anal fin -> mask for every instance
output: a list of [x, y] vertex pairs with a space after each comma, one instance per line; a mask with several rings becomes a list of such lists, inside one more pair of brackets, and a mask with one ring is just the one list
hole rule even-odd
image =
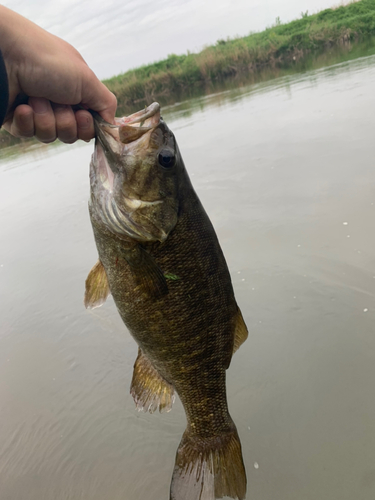
[[89, 273], [85, 283], [85, 289], [84, 304], [87, 309], [93, 309], [102, 305], [106, 300], [110, 292], [108, 281], [104, 267], [100, 260], [98, 260]]
[[239, 308], [238, 309], [236, 320], [236, 324], [235, 328], [234, 337], [233, 354], [238, 350], [240, 346], [244, 343], [248, 336], [248, 331], [241, 312]]
[[147, 357], [143, 353], [139, 348], [138, 356], [134, 365], [133, 375], [130, 392], [134, 399], [138, 411], [154, 413], [157, 409], [160, 412], [170, 412], [175, 398], [173, 386], [166, 381], [158, 372]]

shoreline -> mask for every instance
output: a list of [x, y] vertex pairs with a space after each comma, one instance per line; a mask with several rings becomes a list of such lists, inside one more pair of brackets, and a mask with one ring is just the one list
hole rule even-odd
[[274, 25], [261, 32], [234, 39], [218, 40], [216, 44], [208, 47], [197, 53], [190, 53], [183, 55], [170, 55], [167, 59], [132, 70], [103, 81], [106, 85], [117, 97], [119, 108], [122, 112], [135, 109], [133, 105], [145, 101], [149, 102], [194, 88], [202, 88], [216, 81], [222, 81], [243, 74], [253, 74], [261, 72], [266, 68], [276, 68], [295, 64], [312, 55], [318, 56], [333, 47], [363, 41], [375, 34], [375, 0], [361, 0], [354, 3], [324, 10], [316, 14], [301, 13], [301, 18], [284, 24], [277, 17]]

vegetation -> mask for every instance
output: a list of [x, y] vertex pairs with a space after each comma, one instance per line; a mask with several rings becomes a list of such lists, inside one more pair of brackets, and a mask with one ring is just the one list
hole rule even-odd
[[207, 47], [199, 53], [189, 53], [185, 55], [170, 54], [167, 59], [137, 68], [103, 82], [114, 92], [118, 99], [120, 113], [125, 112], [141, 101], [150, 101], [198, 86], [202, 87], [215, 80], [220, 80], [246, 72], [256, 72], [267, 66], [274, 66], [292, 64], [311, 52], [321, 52], [334, 45], [349, 43], [375, 34], [375, 0], [361, 0], [344, 6], [325, 10], [313, 15], [302, 13], [299, 19], [283, 25], [278, 17], [274, 25], [259, 33], [253, 33], [248, 36], [234, 39], [218, 40], [215, 45]]
[[4, 130], [0, 130], [0, 150], [10, 146], [28, 144], [31, 142], [29, 141], [38, 142], [34, 139], [22, 139], [14, 137]]

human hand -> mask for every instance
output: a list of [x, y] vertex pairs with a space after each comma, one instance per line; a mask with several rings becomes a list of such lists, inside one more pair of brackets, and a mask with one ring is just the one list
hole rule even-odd
[[[20, 137], [35, 137], [42, 142], [49, 143], [57, 138], [66, 143], [72, 143], [79, 139], [87, 141], [94, 137], [94, 127], [92, 115], [84, 109], [74, 111], [72, 106], [79, 105], [84, 108], [96, 110], [106, 121], [113, 123], [117, 104], [115, 96], [100, 82], [78, 52], [68, 43], [44, 30], [25, 18], [0, 5], [0, 28], [1, 36], [0, 45], [8, 75], [9, 93], [8, 111], [3, 126], [10, 134]], [[17, 104], [20, 97], [25, 104]]]

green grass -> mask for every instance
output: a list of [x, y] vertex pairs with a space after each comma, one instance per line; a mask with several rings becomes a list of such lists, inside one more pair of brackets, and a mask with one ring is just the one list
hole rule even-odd
[[311, 52], [321, 52], [334, 45], [352, 42], [375, 34], [375, 0], [362, 0], [348, 5], [322, 11], [316, 14], [302, 13], [299, 19], [283, 25], [277, 17], [275, 25], [259, 33], [253, 33], [245, 37], [233, 39], [221, 40], [198, 53], [189, 53], [185, 55], [170, 54], [167, 59], [132, 70], [104, 81], [107, 86], [117, 96], [120, 112], [127, 111], [129, 107], [134, 109], [134, 104], [145, 101], [150, 102], [161, 97], [175, 94], [195, 86], [204, 86], [215, 80], [221, 80], [245, 72], [256, 72], [268, 66], [292, 64]]

